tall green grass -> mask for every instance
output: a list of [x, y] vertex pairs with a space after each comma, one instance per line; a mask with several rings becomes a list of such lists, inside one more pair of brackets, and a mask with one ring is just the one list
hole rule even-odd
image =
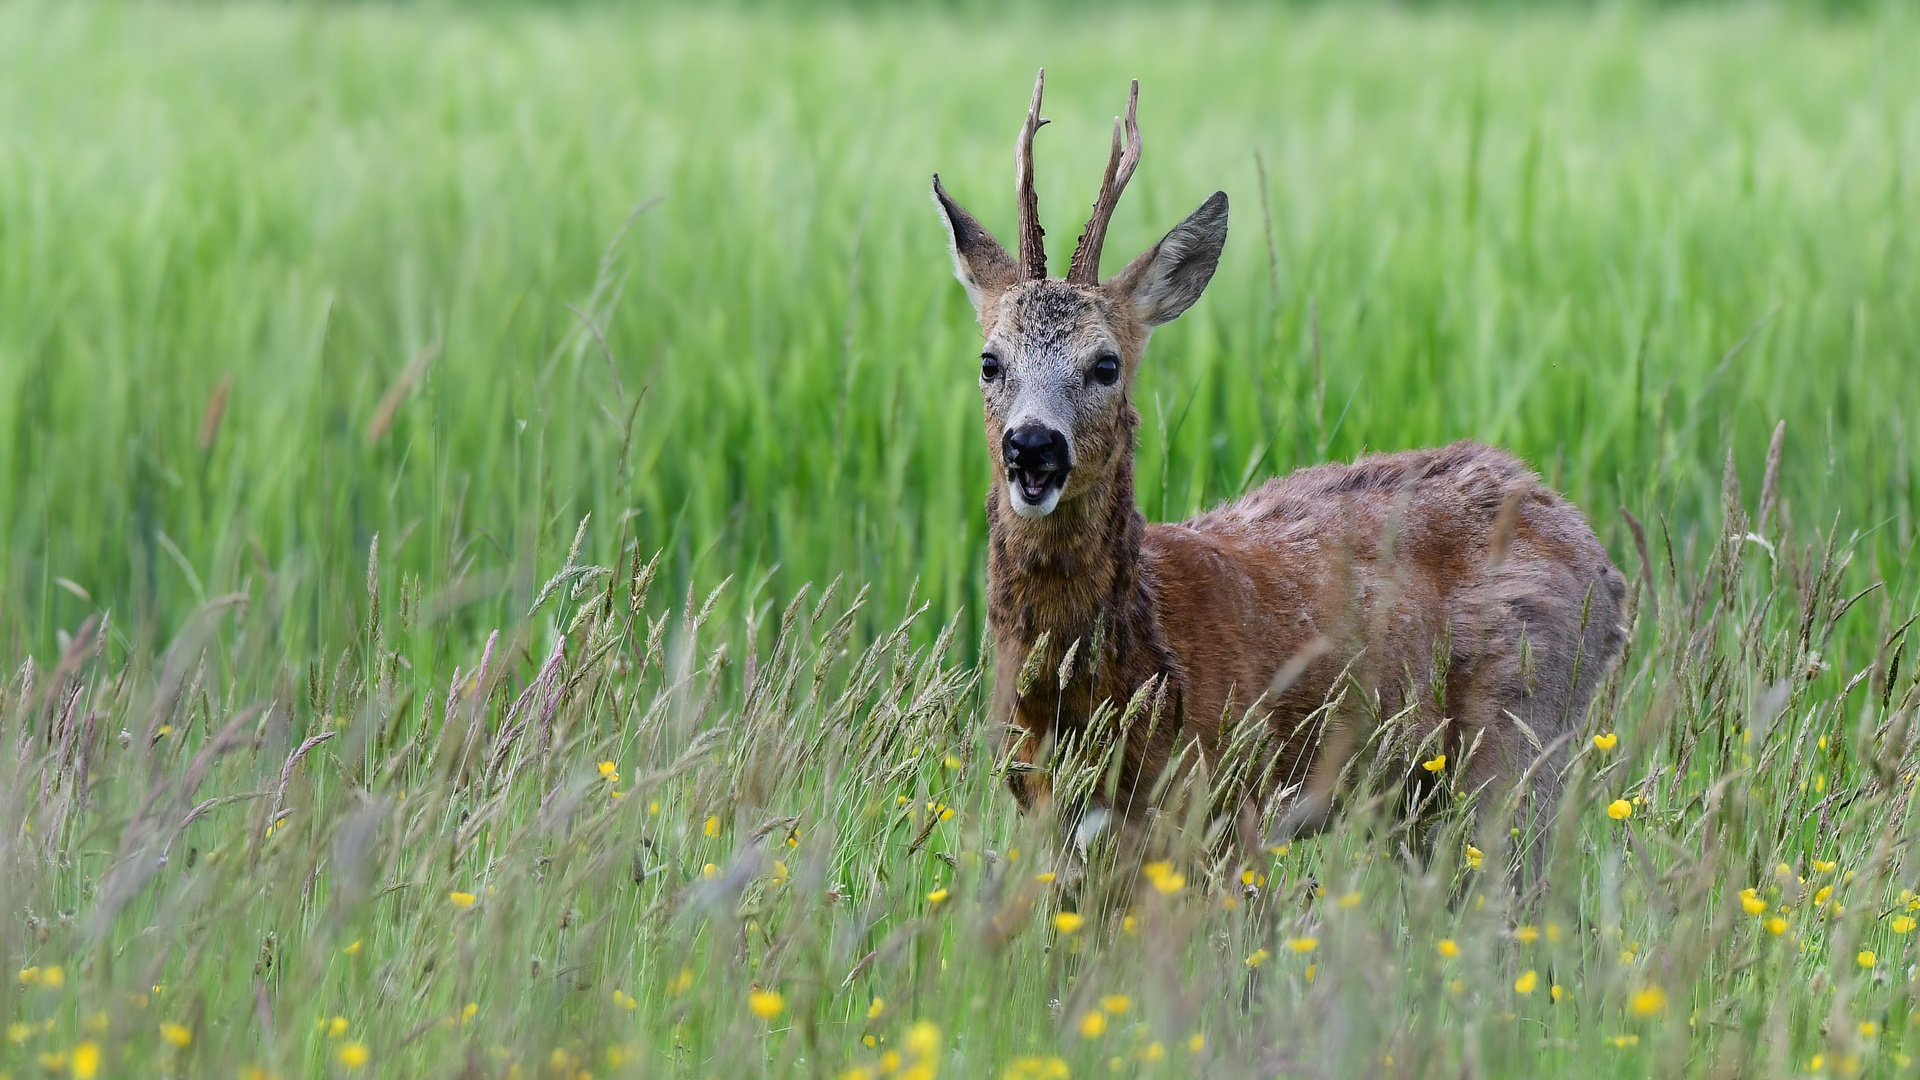
[[[0, 604], [11, 651], [44, 650], [90, 608], [56, 579], [113, 602], [128, 633], [166, 636], [198, 601], [269, 570], [286, 576], [290, 645], [319, 651], [351, 625], [326, 583], [356, 576], [373, 533], [387, 537], [389, 566], [441, 587], [465, 573], [512, 576], [525, 603], [532, 560], [589, 510], [667, 557], [675, 586], [766, 578], [771, 596], [847, 571], [896, 611], [911, 588], [977, 627], [985, 460], [973, 402], [974, 332], [925, 192], [931, 171], [1003, 233], [1011, 221], [1009, 143], [1036, 66], [1052, 72], [1038, 183], [1053, 241], [1064, 246], [1084, 216], [1127, 77], [1142, 78], [1146, 160], [1114, 227], [1115, 261], [1145, 246], [1217, 187], [1235, 200], [1227, 257], [1204, 303], [1158, 336], [1142, 377], [1141, 491], [1150, 516], [1174, 518], [1304, 462], [1472, 436], [1511, 446], [1582, 502], [1617, 553], [1625, 550], [1613, 507], [1663, 514], [1681, 534], [1716, 520], [1721, 456], [1731, 447], [1750, 476], [1775, 420], [1790, 421], [1786, 503], [1797, 521], [1876, 529], [1875, 559], [1904, 560], [1916, 495], [1915, 159], [1920, 146], [1914, 23], [1894, 12], [1874, 24], [1807, 23], [1763, 8], [1654, 17], [1626, 8], [1499, 21], [1462, 13], [1193, 11], [1014, 15], [987, 25], [926, 15], [723, 14], [26, 5], [0, 12], [0, 515], [8, 536]], [[380, 439], [367, 429], [412, 358], [439, 347]], [[457, 637], [472, 638], [513, 605], [481, 603], [454, 613]], [[199, 446], [210, 398], [230, 378], [225, 411]]]
[[[1920, 26], [1899, 8], [1829, 24], [1775, 8], [1555, 10], [1512, 17], [1449, 9], [826, 13], [26, 4], [0, 10], [0, 658], [0, 961], [0, 1076], [83, 1070], [171, 1074], [826, 1075], [902, 1060], [955, 1074], [1336, 1075], [1779, 1075], [1910, 1070], [1912, 779], [1915, 454]], [[1388, 791], [1364, 770], [1338, 827], [1275, 852], [1223, 845], [1200, 786], [1171, 792], [1155, 840], [1185, 881], [1101, 918], [1095, 891], [1138, 876], [1096, 850], [1089, 893], [1034, 878], [1070, 862], [1046, 820], [1015, 815], [980, 710], [983, 449], [974, 403], [975, 333], [925, 190], [931, 171], [1004, 236], [1012, 217], [1009, 149], [1035, 66], [1050, 72], [1038, 181], [1053, 240], [1064, 246], [1089, 205], [1126, 78], [1140, 77], [1147, 152], [1108, 245], [1131, 255], [1218, 187], [1234, 197], [1234, 232], [1208, 298], [1156, 339], [1139, 385], [1141, 497], [1150, 518], [1175, 518], [1302, 463], [1470, 436], [1509, 445], [1580, 502], [1640, 590], [1633, 648], [1582, 745], [1542, 907], [1519, 910], [1465, 851], [1468, 801], [1435, 819], [1429, 857], [1371, 799]], [[1787, 431], [1760, 521], [1768, 437]], [[1050, 922], [1062, 902], [1095, 917], [1070, 934]], [[1647, 523], [1645, 566], [1617, 508]], [[750, 1012], [753, 988], [783, 995], [770, 1019]]]

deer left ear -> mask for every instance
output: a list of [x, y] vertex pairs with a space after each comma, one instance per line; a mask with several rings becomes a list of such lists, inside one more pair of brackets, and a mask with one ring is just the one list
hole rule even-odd
[[1136, 315], [1149, 327], [1161, 325], [1179, 316], [1199, 298], [1215, 272], [1228, 232], [1228, 199], [1224, 192], [1217, 191], [1155, 246], [1139, 256], [1104, 285], [1110, 295], [1123, 302], [1131, 302]]
[[1018, 277], [1017, 267], [1002, 245], [968, 212], [948, 195], [936, 173], [932, 181], [932, 194], [947, 227], [955, 275], [964, 286], [984, 330], [987, 310]]

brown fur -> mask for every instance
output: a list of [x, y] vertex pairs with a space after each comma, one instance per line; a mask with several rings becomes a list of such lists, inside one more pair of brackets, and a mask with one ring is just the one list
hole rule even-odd
[[[1226, 235], [1226, 199], [1218, 193], [1163, 240], [1103, 284], [1028, 277], [974, 218], [948, 197], [935, 178], [935, 195], [948, 225], [957, 272], [975, 303], [990, 356], [1004, 367], [982, 381], [985, 424], [997, 478], [989, 495], [988, 617], [997, 655], [994, 708], [1015, 758], [1034, 767], [1010, 772], [1009, 784], [1024, 807], [1048, 795], [1044, 749], [1083, 729], [1102, 701], [1123, 705], [1151, 678], [1164, 681], [1170, 721], [1128, 726], [1114, 810], [1133, 818], [1175, 751], [1192, 740], [1216, 771], [1239, 764], [1222, 760], [1230, 731], [1252, 707], [1270, 735], [1247, 795], [1262, 801], [1304, 779], [1321, 760], [1327, 726], [1309, 719], [1345, 690], [1345, 722], [1406, 716], [1402, 746], [1446, 754], [1469, 788], [1501, 787], [1526, 777], [1537, 811], [1549, 813], [1559, 794], [1559, 762], [1596, 688], [1622, 650], [1624, 581], [1579, 511], [1505, 451], [1467, 442], [1303, 469], [1182, 524], [1147, 524], [1135, 503], [1133, 461], [1138, 418], [1130, 392], [1152, 328], [1186, 310], [1208, 282]], [[1052, 510], [1016, 512], [1001, 443], [1009, 427], [1038, 416], [1071, 439], [1072, 461]], [[1115, 385], [1095, 385], [1091, 364], [1117, 355], [1124, 374]], [[1021, 695], [1018, 675], [1044, 633], [1041, 674]], [[1071, 649], [1078, 660], [1064, 687], [1054, 674]]]

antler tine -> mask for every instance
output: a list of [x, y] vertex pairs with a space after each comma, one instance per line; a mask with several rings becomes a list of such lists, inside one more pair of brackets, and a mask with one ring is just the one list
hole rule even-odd
[[1044, 230], [1040, 224], [1033, 172], [1033, 138], [1038, 129], [1049, 121], [1040, 117], [1044, 80], [1044, 67], [1037, 76], [1027, 117], [1021, 129], [1016, 150], [1016, 172], [1019, 215], [1019, 266], [1022, 280], [1044, 279], [1047, 275]]
[[1124, 122], [1126, 141], [1123, 151], [1121, 118], [1115, 118], [1110, 156], [1100, 191], [1085, 229], [1077, 243], [1066, 280], [1071, 283], [1097, 284], [1104, 239], [1114, 210], [1141, 157], [1142, 141], [1137, 122], [1138, 79], [1134, 79], [1131, 84]]

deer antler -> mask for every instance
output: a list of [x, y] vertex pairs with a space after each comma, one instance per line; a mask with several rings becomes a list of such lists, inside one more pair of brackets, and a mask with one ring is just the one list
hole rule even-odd
[[1138, 79], [1132, 81], [1124, 122], [1126, 141], [1123, 151], [1121, 118], [1115, 118], [1110, 156], [1100, 191], [1087, 224], [1077, 243], [1066, 280], [1070, 283], [1097, 285], [1103, 244], [1112, 214], [1141, 157], [1142, 141], [1137, 122]]
[[1017, 199], [1019, 206], [1019, 263], [1021, 280], [1045, 279], [1047, 275], [1046, 258], [1043, 240], [1044, 230], [1040, 223], [1033, 175], [1033, 140], [1036, 131], [1048, 121], [1040, 117], [1045, 71], [1042, 67], [1037, 76], [1027, 117], [1021, 129], [1016, 150]]

